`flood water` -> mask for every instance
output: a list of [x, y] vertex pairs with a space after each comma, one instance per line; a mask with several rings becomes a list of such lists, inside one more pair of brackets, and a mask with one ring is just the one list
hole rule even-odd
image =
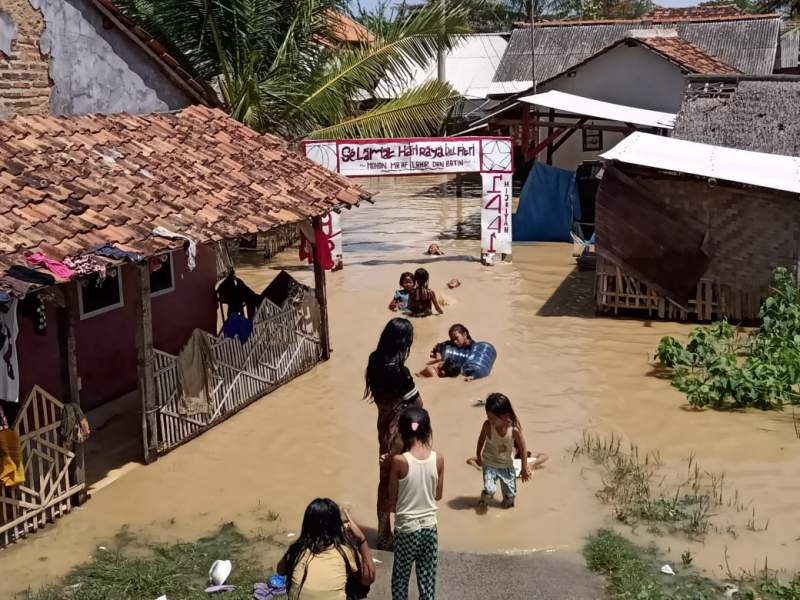
[[[344, 214], [346, 269], [328, 276], [333, 358], [150, 466], [134, 468], [96, 493], [88, 504], [26, 541], [0, 553], [0, 599], [28, 586], [41, 584], [89, 558], [96, 545], [108, 541], [124, 524], [141, 537], [157, 540], [194, 539], [231, 520], [247, 531], [258, 531], [265, 508], [279, 512], [283, 529], [296, 533], [307, 501], [325, 495], [351, 506], [355, 518], [373, 527], [377, 472], [376, 409], [362, 399], [364, 366], [382, 327], [392, 315], [386, 310], [401, 272], [424, 265], [431, 273], [432, 288], [443, 291], [448, 300], [444, 316], [414, 321], [416, 339], [408, 366], [421, 369], [433, 344], [444, 339], [451, 323], [467, 324], [475, 339], [492, 341], [500, 355], [491, 378], [479, 381], [417, 380], [425, 403], [432, 416], [435, 449], [446, 457], [445, 499], [440, 503], [440, 545], [446, 549], [487, 552], [557, 551], [566, 554], [579, 553], [586, 535], [597, 527], [614, 524], [609, 509], [594, 497], [599, 481], [588, 463], [572, 461], [572, 449], [585, 430], [617, 434], [647, 450], [659, 450], [666, 474], [684, 474], [691, 453], [705, 470], [725, 473], [726, 486], [747, 504], [747, 510], [722, 509], [715, 519], [731, 533], [709, 533], [704, 543], [650, 535], [641, 528], [635, 532], [644, 542], [653, 539], [674, 557], [690, 548], [696, 565], [718, 575], [726, 556], [732, 570], [768, 563], [773, 568], [800, 569], [800, 445], [789, 413], [727, 413], [687, 411], [681, 394], [652, 374], [652, 353], [662, 335], [686, 336], [690, 326], [656, 321], [594, 317], [592, 305], [592, 274], [576, 273], [568, 244], [515, 245], [513, 263], [480, 266], [476, 199], [417, 195], [437, 180], [410, 178], [364, 181], [369, 189], [379, 192], [374, 203]], [[480, 474], [463, 462], [473, 455], [484, 412], [472, 403], [495, 390], [509, 395], [521, 419], [529, 448], [549, 453], [551, 461], [521, 488], [515, 510], [492, 509], [482, 517], [473, 508], [482, 484]], [[297, 263], [295, 250], [278, 255], [272, 267], [287, 266], [298, 279], [312, 283], [312, 272]], [[276, 273], [268, 267], [242, 267], [239, 274], [258, 290]], [[423, 250], [434, 240], [447, 252], [444, 257], [424, 257]], [[463, 285], [450, 292], [443, 284], [455, 276]], [[748, 530], [755, 509], [755, 528], [767, 531]]]

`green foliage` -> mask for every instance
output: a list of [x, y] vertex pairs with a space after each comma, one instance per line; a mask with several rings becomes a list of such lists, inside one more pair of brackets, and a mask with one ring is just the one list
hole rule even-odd
[[690, 455], [686, 476], [669, 485], [662, 473], [660, 456], [656, 453], [641, 454], [635, 445], [623, 449], [620, 439], [612, 434], [609, 438], [584, 432], [582, 439], [573, 450], [573, 459], [584, 455], [600, 467], [602, 476], [602, 486], [596, 494], [601, 501], [612, 506], [615, 518], [619, 521], [633, 527], [645, 523], [655, 532], [660, 532], [662, 527], [671, 533], [682, 533], [694, 539], [702, 539], [711, 527], [712, 510], [726, 502], [733, 502], [723, 497], [724, 476], [702, 470]]
[[[260, 131], [269, 131], [294, 140], [318, 136], [336, 124], [338, 137], [361, 137], [376, 127], [370, 124], [379, 118], [387, 136], [410, 136], [436, 133], [456, 98], [451, 87], [442, 85], [401, 91], [398, 101], [387, 111], [381, 101], [365, 110], [361, 102], [370, 97], [381, 80], [406, 80], [415, 68], [426, 66], [437, 57], [438, 51], [452, 48], [466, 30], [465, 11], [454, 5], [431, 4], [420, 10], [400, 12], [380, 22], [375, 18], [374, 42], [357, 45], [336, 44], [334, 11], [344, 10], [345, 0], [118, 0], [122, 9], [186, 60], [188, 69], [199, 79], [218, 89], [231, 116]], [[415, 119], [418, 112], [425, 114], [423, 119]]]
[[711, 600], [719, 597], [717, 586], [711, 581], [700, 576], [688, 568], [681, 569], [675, 576], [662, 574], [659, 569], [663, 561], [654, 548], [641, 548], [614, 532], [604, 528], [589, 537], [584, 552], [588, 567], [593, 571], [603, 575], [608, 579], [608, 596], [616, 600]]
[[725, 321], [694, 329], [685, 347], [672, 337], [662, 337], [655, 355], [660, 364], [670, 375], [674, 386], [685, 394], [690, 404], [699, 407], [710, 406], [717, 409], [753, 407], [764, 409], [780, 408], [787, 404], [800, 404], [800, 290], [794, 277], [784, 268], [777, 268], [773, 275], [772, 291], [760, 309], [761, 328], [746, 335]]
[[207, 586], [208, 570], [215, 559], [231, 559], [234, 567], [228, 583], [237, 586], [236, 592], [225, 594], [225, 599], [234, 600], [251, 599], [254, 582], [265, 580], [272, 573], [266, 573], [250, 548], [250, 541], [231, 523], [222, 527], [216, 534], [191, 543], [165, 544], [145, 548], [133, 548], [134, 540], [127, 536], [120, 537], [115, 545], [106, 549], [98, 548], [92, 561], [79, 567], [71, 573], [63, 584], [28, 592], [22, 597], [26, 600], [59, 600], [66, 598], [74, 600], [152, 600], [164, 594], [171, 600], [198, 600], [208, 598], [204, 591]]

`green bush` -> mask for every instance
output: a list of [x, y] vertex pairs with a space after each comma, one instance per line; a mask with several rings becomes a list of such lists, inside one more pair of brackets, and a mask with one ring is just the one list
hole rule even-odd
[[686, 346], [671, 337], [662, 337], [655, 355], [661, 366], [669, 372], [674, 386], [685, 394], [690, 404], [697, 407], [732, 408], [756, 407], [762, 409], [780, 408], [787, 404], [800, 404], [800, 290], [793, 275], [786, 268], [777, 268], [773, 275], [772, 292], [760, 308], [761, 327], [746, 335], [725, 320], [694, 329]]

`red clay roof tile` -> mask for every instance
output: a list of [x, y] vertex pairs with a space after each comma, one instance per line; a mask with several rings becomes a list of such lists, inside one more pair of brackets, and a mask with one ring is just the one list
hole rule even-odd
[[[0, 177], [0, 267], [24, 263], [23, 252], [44, 248], [64, 256], [93, 251], [98, 244], [116, 243], [147, 254], [177, 246], [181, 243], [152, 236], [156, 224], [195, 237], [199, 243], [231, 238], [291, 223], [369, 198], [368, 194], [346, 179], [303, 158], [274, 136], [260, 135], [215, 109], [195, 105], [180, 112], [145, 115], [92, 115], [69, 118], [16, 117], [0, 124]], [[28, 125], [35, 118], [35, 128]]]

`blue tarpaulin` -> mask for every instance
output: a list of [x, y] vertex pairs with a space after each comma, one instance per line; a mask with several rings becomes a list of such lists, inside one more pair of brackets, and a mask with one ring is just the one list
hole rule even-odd
[[518, 211], [512, 216], [512, 232], [514, 241], [569, 241], [574, 220], [580, 220], [580, 205], [574, 172], [550, 166], [536, 161], [522, 189]]

